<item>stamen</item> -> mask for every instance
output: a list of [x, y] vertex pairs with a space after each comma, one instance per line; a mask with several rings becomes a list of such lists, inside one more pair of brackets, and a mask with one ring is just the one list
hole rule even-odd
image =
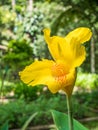
[[61, 82], [61, 83], [65, 82], [66, 76], [67, 72], [66, 74], [66, 69], [64, 65], [62, 64], [54, 64], [52, 67], [52, 74], [56, 81]]

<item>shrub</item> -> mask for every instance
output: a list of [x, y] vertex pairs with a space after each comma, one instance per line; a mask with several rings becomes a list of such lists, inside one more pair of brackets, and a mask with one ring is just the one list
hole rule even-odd
[[42, 87], [40, 85], [35, 87], [29, 86], [28, 86], [25, 84], [21, 82], [19, 82], [15, 85], [14, 90], [15, 98], [22, 98], [26, 100], [27, 101], [31, 101], [37, 99], [39, 95], [37, 94], [40, 94], [42, 91]]

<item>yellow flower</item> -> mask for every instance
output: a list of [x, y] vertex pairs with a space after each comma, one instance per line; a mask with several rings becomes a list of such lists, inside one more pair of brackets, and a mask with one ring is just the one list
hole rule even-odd
[[47, 86], [52, 93], [55, 93], [59, 91], [59, 90], [63, 90], [68, 94], [66, 95], [71, 95], [72, 93], [72, 92], [76, 78], [76, 67], [80, 66], [82, 64], [86, 57], [86, 53], [85, 48], [82, 44], [90, 39], [92, 34], [91, 30], [89, 28], [81, 27], [79, 28], [78, 28], [69, 33], [66, 37], [52, 36], [51, 38], [50, 34], [50, 30], [48, 29], [44, 29], [44, 36], [46, 41], [48, 45], [49, 50], [54, 60], [50, 60], [44, 59], [41, 61], [36, 61], [32, 63], [32, 64], [28, 66], [21, 72], [19, 74], [23, 82], [29, 85], [34, 86], [38, 84], [42, 84], [47, 85]]

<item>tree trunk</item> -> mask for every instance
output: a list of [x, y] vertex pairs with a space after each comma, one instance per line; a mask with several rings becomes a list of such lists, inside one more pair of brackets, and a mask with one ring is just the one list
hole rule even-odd
[[28, 10], [30, 12], [32, 12], [33, 8], [33, 0], [29, 0], [28, 3], [27, 11]]
[[91, 43], [91, 73], [95, 73], [95, 51], [94, 38], [92, 36]]
[[12, 8], [14, 12], [15, 10], [15, 2], [16, 4], [15, 0], [12, 0]]

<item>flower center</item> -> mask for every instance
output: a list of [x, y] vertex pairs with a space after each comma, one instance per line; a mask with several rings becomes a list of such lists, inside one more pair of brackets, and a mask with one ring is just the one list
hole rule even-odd
[[66, 70], [66, 69], [64, 65], [62, 64], [54, 64], [52, 67], [52, 74], [56, 81], [58, 81], [63, 83], [64, 82], [66, 78], [66, 73], [67, 75]]

